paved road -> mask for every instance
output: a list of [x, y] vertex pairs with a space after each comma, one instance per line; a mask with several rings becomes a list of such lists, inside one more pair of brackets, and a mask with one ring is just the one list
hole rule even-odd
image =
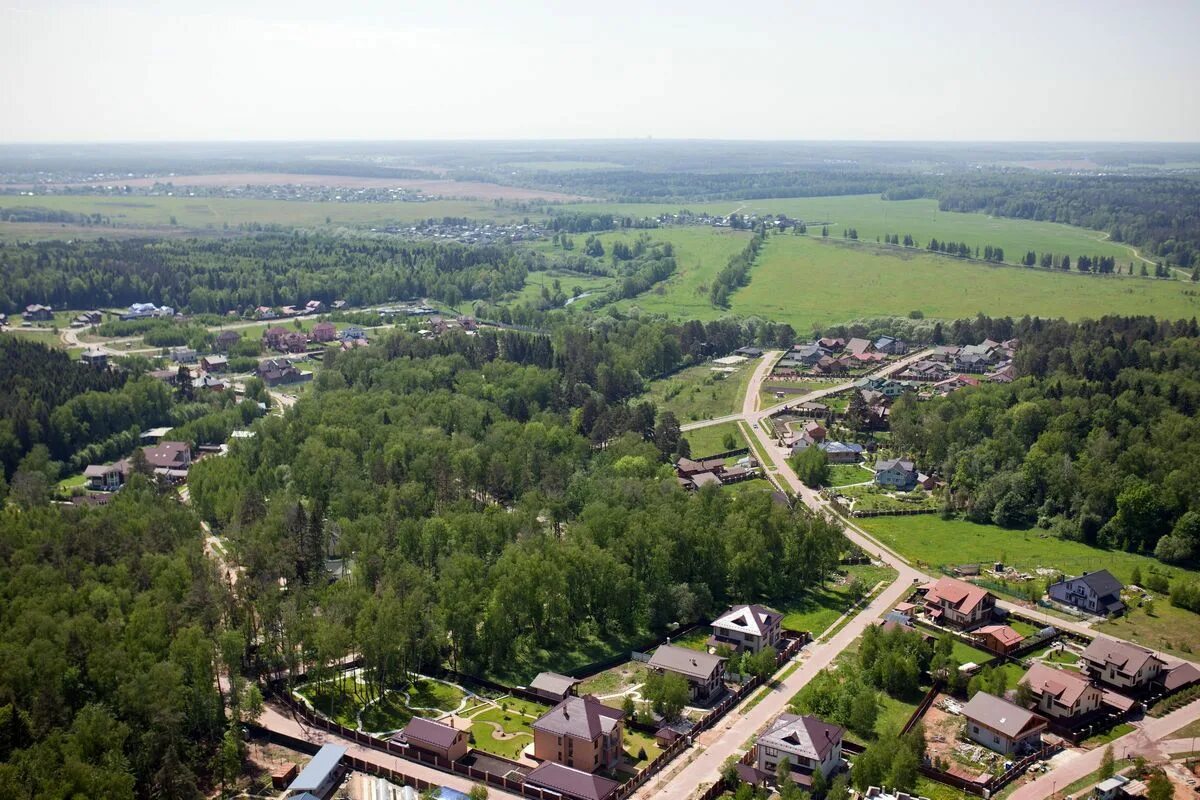
[[[384, 768], [396, 770], [414, 778], [438, 785], [449, 787], [468, 794], [475, 783], [466, 778], [406, 760], [390, 754], [361, 745], [351, 740], [309, 725], [301, 718], [269, 702], [264, 707], [264, 711], [257, 724], [269, 730], [319, 745], [332, 744], [345, 747], [349, 755]], [[488, 798], [511, 798], [515, 800], [521, 796], [488, 785]]]

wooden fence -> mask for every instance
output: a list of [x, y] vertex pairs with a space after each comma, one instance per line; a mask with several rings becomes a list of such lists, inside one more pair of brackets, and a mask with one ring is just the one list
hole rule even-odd
[[865, 518], [887, 516], [906, 516], [932, 514], [939, 513], [940, 509], [934, 508], [928, 508], [924, 509], [901, 509], [879, 510], [854, 510], [848, 513], [856, 518]]

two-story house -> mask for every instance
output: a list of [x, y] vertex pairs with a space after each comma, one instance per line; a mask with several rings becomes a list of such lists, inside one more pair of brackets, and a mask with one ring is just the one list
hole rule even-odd
[[918, 475], [915, 465], [911, 460], [903, 459], [881, 459], [876, 462], [874, 482], [878, 485], [906, 491], [910, 491], [916, 487]]
[[725, 644], [740, 650], [756, 653], [767, 647], [777, 648], [781, 632], [782, 614], [765, 606], [754, 604], [735, 606], [720, 617], [712, 622], [712, 638], [709, 643], [716, 645]]
[[948, 577], [943, 577], [921, 588], [925, 591], [924, 608], [930, 619], [936, 623], [963, 630], [969, 630], [989, 622], [992, 618], [995, 606], [995, 597], [986, 590], [978, 586]]
[[588, 772], [615, 769], [620, 763], [623, 752], [623, 711], [605, 705], [591, 694], [580, 697], [568, 696], [533, 723], [534, 739], [534, 757], [540, 760], [554, 762]]
[[841, 727], [829, 724], [813, 716], [803, 716], [787, 713], [779, 715], [759, 738], [756, 744], [756, 766], [761, 773], [772, 776], [776, 774], [778, 765], [784, 758], [788, 760], [793, 781], [806, 788], [811, 787], [814, 774], [818, 772], [827, 778], [843, 766], [842, 751], [842, 739], [844, 731]]
[[1105, 616], [1119, 614], [1125, 610], [1125, 606], [1121, 599], [1122, 583], [1106, 569], [1093, 572], [1086, 572], [1078, 577], [1070, 578], [1051, 584], [1047, 588], [1047, 592], [1051, 599], [1074, 607], [1089, 613]]
[[705, 652], [668, 644], [663, 644], [657, 648], [648, 663], [648, 667], [661, 673], [674, 673], [682, 676], [688, 681], [690, 699], [699, 702], [705, 702], [724, 690], [725, 659]]
[[1050, 718], [1066, 721], [1077, 720], [1099, 710], [1102, 702], [1103, 691], [1080, 674], [1072, 671], [1056, 669], [1042, 662], [1035, 662], [1019, 683], [1028, 686], [1036, 701], [1035, 710]]
[[964, 707], [962, 713], [966, 721], [965, 734], [969, 739], [1004, 755], [1016, 754], [1037, 748], [1040, 744], [1041, 734], [1047, 727], [1047, 720], [1041, 716], [1001, 698], [980, 691], [976, 693]]
[[1083, 652], [1079, 663], [1085, 674], [1093, 680], [1118, 689], [1131, 690], [1143, 690], [1158, 679], [1166, 666], [1165, 662], [1148, 650], [1126, 642], [1096, 637]]

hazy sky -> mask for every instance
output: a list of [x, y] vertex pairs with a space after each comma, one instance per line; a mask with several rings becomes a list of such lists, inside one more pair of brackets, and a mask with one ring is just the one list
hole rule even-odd
[[498, 2], [369, 2], [117, 0], [84, 4], [56, 0], [0, 0], [0, 141], [519, 138], [673, 138], [939, 140], [1200, 140], [1200, 2], [1009, 1], [770, 3], [529, 0]]

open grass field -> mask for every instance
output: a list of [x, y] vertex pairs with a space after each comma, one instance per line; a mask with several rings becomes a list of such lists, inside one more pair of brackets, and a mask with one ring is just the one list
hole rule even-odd
[[[699, 428], [684, 432], [682, 436], [690, 442], [692, 458], [700, 458], [733, 449], [748, 447], [737, 422], [733, 421]], [[734, 448], [727, 447], [729, 435], [733, 437]]]
[[835, 622], [847, 609], [851, 602], [849, 591], [851, 581], [861, 577], [871, 588], [880, 581], [891, 581], [897, 573], [890, 568], [871, 565], [853, 565], [846, 568], [846, 580], [838, 584], [829, 584], [805, 593], [792, 601], [779, 604], [778, 610], [783, 613], [782, 628], [795, 631], [808, 631], [817, 636]]
[[744, 395], [757, 362], [749, 361], [737, 367], [735, 373], [719, 373], [712, 370], [713, 364], [707, 363], [683, 369], [667, 377], [649, 382], [646, 393], [640, 398], [653, 401], [659, 409], [672, 411], [681, 423], [714, 418], [741, 411]]
[[1138, 642], [1151, 648], [1177, 654], [1184, 658], [1193, 659], [1195, 652], [1200, 652], [1200, 616], [1193, 612], [1171, 606], [1166, 597], [1159, 597], [1154, 604], [1154, 614], [1148, 614], [1144, 607], [1132, 607], [1123, 615], [1095, 625], [1095, 629], [1101, 633]]
[[903, 316], [917, 309], [930, 318], [963, 318], [982, 313], [994, 316], [1034, 315], [1072, 319], [1098, 317], [1108, 313], [1152, 314], [1168, 318], [1187, 318], [1200, 313], [1200, 295], [1190, 283], [1125, 277], [1100, 277], [1003, 266], [990, 266], [922, 252], [881, 250], [872, 245], [846, 244], [839, 240], [777, 235], [768, 240], [751, 272], [751, 282], [733, 295], [730, 308], [736, 315], [754, 315], [792, 324], [799, 333], [860, 317]]
[[[568, 297], [573, 296], [575, 288], [579, 288], [584, 293], [600, 292], [611, 288], [616, 280], [610, 277], [590, 275], [554, 269], [543, 271], [534, 271], [527, 274], [525, 286], [512, 298], [516, 303], [535, 302], [540, 299], [543, 286], [553, 294], [553, 280], [559, 280], [562, 289]], [[572, 304], [567, 308], [584, 306]]]
[[840, 487], [872, 481], [874, 476], [872, 471], [857, 464], [838, 464], [829, 466], [829, 479], [825, 485], [833, 487]]
[[[575, 207], [646, 216], [678, 211], [681, 206], [693, 211], [726, 214], [736, 211], [745, 215], [758, 213], [783, 214], [808, 221], [829, 223], [830, 238], [841, 240], [844, 228], [857, 228], [860, 240], [874, 243], [876, 238], [890, 233], [911, 234], [924, 246], [931, 238], [964, 242], [972, 247], [990, 244], [1002, 247], [1009, 261], [1017, 260], [1028, 250], [1070, 255], [1073, 263], [1078, 255], [1114, 256], [1123, 267], [1136, 259], [1127, 246], [1103, 240], [1104, 233], [1055, 223], [992, 217], [982, 214], [938, 211], [936, 200], [883, 201], [878, 195], [849, 195], [806, 198], [776, 198], [705, 203], [645, 204], [582, 204]], [[808, 234], [820, 234], [820, 227], [810, 228]]]
[[990, 525], [981, 525], [958, 519], [944, 520], [938, 514], [903, 517], [878, 517], [859, 520], [858, 524], [886, 545], [918, 564], [933, 569], [946, 564], [1002, 562], [1029, 573], [1039, 567], [1058, 569], [1069, 575], [1106, 568], [1126, 584], [1134, 567], [1140, 567], [1143, 573], [1152, 568], [1167, 574], [1183, 574], [1185, 570], [1167, 567], [1154, 558], [1118, 551], [1109, 551], [1054, 537], [1039, 529], [1009, 530]]

